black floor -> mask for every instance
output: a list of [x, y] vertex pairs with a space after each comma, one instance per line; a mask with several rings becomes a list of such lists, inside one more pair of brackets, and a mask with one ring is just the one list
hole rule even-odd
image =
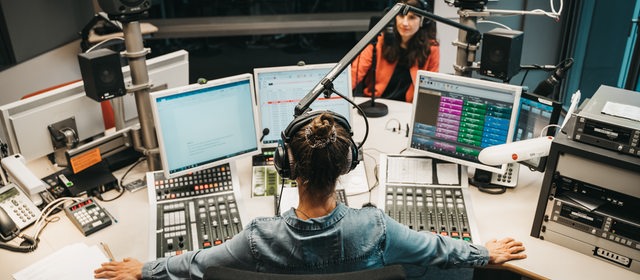
[[151, 57], [171, 52], [180, 49], [189, 51], [189, 75], [190, 83], [195, 83], [199, 77], [210, 80], [245, 73], [252, 73], [254, 68], [295, 65], [302, 60], [305, 64], [334, 63], [342, 59], [357, 42], [355, 33], [328, 33], [326, 34], [309, 34], [301, 35], [222, 37], [187, 39], [153, 40], [144, 43], [152, 49]]

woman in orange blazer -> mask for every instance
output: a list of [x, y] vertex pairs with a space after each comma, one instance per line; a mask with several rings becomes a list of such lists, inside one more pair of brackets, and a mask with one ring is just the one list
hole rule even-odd
[[[393, 35], [385, 33], [376, 45], [375, 91], [376, 97], [412, 102], [416, 75], [418, 70], [439, 71], [439, 61], [440, 55], [439, 44], [435, 38], [436, 33], [435, 22], [427, 20], [417, 14], [410, 12], [406, 15], [398, 14], [395, 20], [393, 31]], [[361, 82], [364, 89], [363, 94], [371, 97], [371, 76], [373, 45], [368, 45], [352, 63], [351, 67], [352, 81], [354, 88]], [[418, 0], [399, 0], [398, 2], [407, 4], [422, 9], [426, 9]]]

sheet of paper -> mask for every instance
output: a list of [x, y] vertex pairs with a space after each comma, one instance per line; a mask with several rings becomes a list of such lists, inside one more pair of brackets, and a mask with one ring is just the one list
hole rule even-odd
[[75, 279], [94, 279], [93, 272], [102, 263], [110, 261], [96, 245], [90, 247], [83, 243], [76, 243], [67, 246], [34, 263], [31, 265], [13, 274], [13, 278], [16, 280]]
[[460, 175], [458, 171], [458, 165], [454, 163], [440, 163], [436, 164], [438, 184], [443, 185], [460, 185]]
[[624, 104], [612, 102], [606, 102], [601, 112], [605, 114], [628, 119], [634, 121], [640, 121], [640, 107]]
[[425, 184], [429, 185], [433, 183], [432, 159], [428, 158], [393, 157], [388, 158], [387, 175], [387, 181], [390, 183], [404, 183]]
[[337, 183], [336, 189], [344, 189], [347, 195], [365, 193], [369, 191], [369, 187], [364, 162], [360, 162], [356, 167], [348, 173], [339, 177]]

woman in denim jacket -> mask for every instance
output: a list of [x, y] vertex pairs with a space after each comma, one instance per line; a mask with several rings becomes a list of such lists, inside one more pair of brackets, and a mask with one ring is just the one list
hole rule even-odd
[[96, 278], [145, 279], [200, 279], [208, 267], [221, 266], [252, 271], [290, 274], [347, 272], [399, 264], [425, 267], [434, 265], [441, 267], [463, 266], [468, 267], [502, 263], [507, 261], [526, 257], [522, 243], [509, 238], [491, 241], [482, 246], [440, 235], [412, 230], [392, 219], [379, 209], [372, 207], [354, 209], [337, 202], [334, 195], [337, 177], [349, 170], [352, 140], [348, 131], [330, 114], [322, 113], [309, 121], [294, 133], [288, 146], [289, 152], [293, 160], [291, 175], [297, 182], [299, 190], [299, 204], [279, 216], [255, 219], [238, 234], [221, 245], [144, 263], [128, 258], [103, 264], [95, 272]]

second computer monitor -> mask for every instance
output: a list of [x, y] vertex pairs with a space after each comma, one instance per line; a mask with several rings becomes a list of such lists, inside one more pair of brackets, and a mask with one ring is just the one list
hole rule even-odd
[[[289, 124], [293, 119], [294, 109], [298, 102], [310, 92], [326, 75], [335, 65], [334, 63], [299, 66], [285, 66], [254, 69], [254, 74], [258, 107], [260, 114], [260, 121], [262, 129], [269, 129], [269, 133], [263, 137], [262, 148], [275, 148], [280, 138], [280, 134]], [[327, 98], [321, 96], [310, 105], [313, 110], [329, 110], [339, 114], [351, 121], [351, 105], [340, 96], [334, 94]], [[350, 69], [347, 68], [333, 80], [334, 89], [349, 99], [352, 95]]]
[[243, 156], [259, 154], [258, 128], [252, 80], [252, 74], [243, 74], [210, 81], [203, 85], [195, 84], [155, 92], [150, 94], [152, 112], [158, 140], [162, 166], [166, 178], [171, 178], [226, 163]]
[[[559, 118], [562, 108], [562, 104], [556, 101], [530, 93], [522, 93], [519, 114], [516, 127], [514, 134], [513, 141], [518, 141], [550, 135], [551, 136], [555, 135], [556, 128], [550, 125], [558, 123]], [[546, 165], [546, 157], [539, 157], [520, 162], [533, 170], [544, 172]]]
[[494, 145], [511, 142], [514, 132], [522, 88], [517, 86], [467, 77], [424, 71], [418, 71], [416, 83], [418, 84], [414, 95], [412, 121], [408, 144], [409, 150], [425, 153], [431, 157], [456, 163], [466, 166], [498, 173], [503, 172], [506, 166], [491, 166], [480, 163], [478, 159], [479, 152], [484, 148]]

